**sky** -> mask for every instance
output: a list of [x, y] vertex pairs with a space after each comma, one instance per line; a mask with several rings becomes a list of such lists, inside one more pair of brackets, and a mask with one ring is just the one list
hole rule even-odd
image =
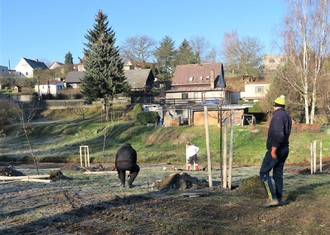
[[285, 0], [206, 0], [202, 1], [192, 0], [128, 0], [124, 1], [116, 0], [59, 0], [55, 1], [39, 0], [0, 0], [0, 65], [14, 69], [22, 57], [42, 61], [49, 64], [55, 61], [64, 63], [65, 55], [69, 52], [73, 55], [73, 63], [79, 63], [79, 58], [83, 58], [83, 50], [87, 41], [85, 37], [88, 30], [93, 29], [97, 12], [101, 9], [108, 17], [109, 25], [115, 33], [116, 45], [120, 46], [129, 37], [146, 35], [159, 42], [166, 36], [171, 37], [178, 48], [184, 39], [189, 40], [194, 37], [203, 37], [213, 46], [220, 50], [224, 34], [236, 31], [239, 38], [248, 37], [256, 38], [264, 47], [264, 54], [278, 54], [278, 30], [286, 13]]

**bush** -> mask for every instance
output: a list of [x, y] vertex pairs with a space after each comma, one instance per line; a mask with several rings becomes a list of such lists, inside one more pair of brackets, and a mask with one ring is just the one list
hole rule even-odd
[[11, 102], [6, 100], [0, 99], [0, 128], [1, 128], [6, 125], [10, 123], [10, 120], [16, 117], [16, 114], [15, 107]]
[[159, 116], [158, 112], [151, 111], [149, 112], [141, 112], [137, 114], [137, 122], [141, 124], [146, 125], [148, 123], [157, 123], [159, 120]]

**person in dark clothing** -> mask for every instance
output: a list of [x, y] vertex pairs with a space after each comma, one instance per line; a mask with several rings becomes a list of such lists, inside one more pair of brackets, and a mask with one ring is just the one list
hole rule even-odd
[[139, 164], [138, 166], [137, 163], [137, 154], [134, 148], [129, 144], [123, 144], [120, 149], [117, 151], [115, 159], [115, 166], [117, 170], [119, 179], [120, 179], [120, 185], [125, 188], [125, 185], [126, 171], [130, 171], [130, 176], [128, 181], [128, 185], [131, 189], [133, 186], [132, 184], [133, 182], [137, 176], [140, 170]]
[[[282, 193], [283, 189], [283, 173], [284, 165], [289, 153], [289, 139], [291, 131], [292, 123], [291, 118], [285, 109], [285, 98], [286, 97], [282, 96], [275, 99], [273, 107], [274, 111], [269, 127], [267, 140], [266, 145], [267, 151], [265, 154], [260, 170], [260, 177], [261, 181], [264, 186], [268, 196], [268, 201], [262, 205], [266, 207], [282, 205], [284, 204]], [[273, 169], [273, 177], [275, 184], [275, 190], [269, 172]]]

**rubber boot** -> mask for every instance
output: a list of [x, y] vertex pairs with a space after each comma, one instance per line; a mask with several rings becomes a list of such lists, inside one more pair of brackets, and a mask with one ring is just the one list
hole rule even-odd
[[190, 171], [191, 169], [191, 164], [187, 164], [187, 170]]
[[198, 165], [199, 164], [195, 164], [194, 166], [196, 172], [197, 171], [199, 170]]

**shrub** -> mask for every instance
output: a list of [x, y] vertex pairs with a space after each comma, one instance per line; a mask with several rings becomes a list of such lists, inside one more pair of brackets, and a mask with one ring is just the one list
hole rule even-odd
[[141, 112], [137, 114], [137, 122], [141, 124], [146, 125], [148, 123], [155, 123], [159, 121], [159, 116], [158, 112], [151, 111], [149, 112]]

